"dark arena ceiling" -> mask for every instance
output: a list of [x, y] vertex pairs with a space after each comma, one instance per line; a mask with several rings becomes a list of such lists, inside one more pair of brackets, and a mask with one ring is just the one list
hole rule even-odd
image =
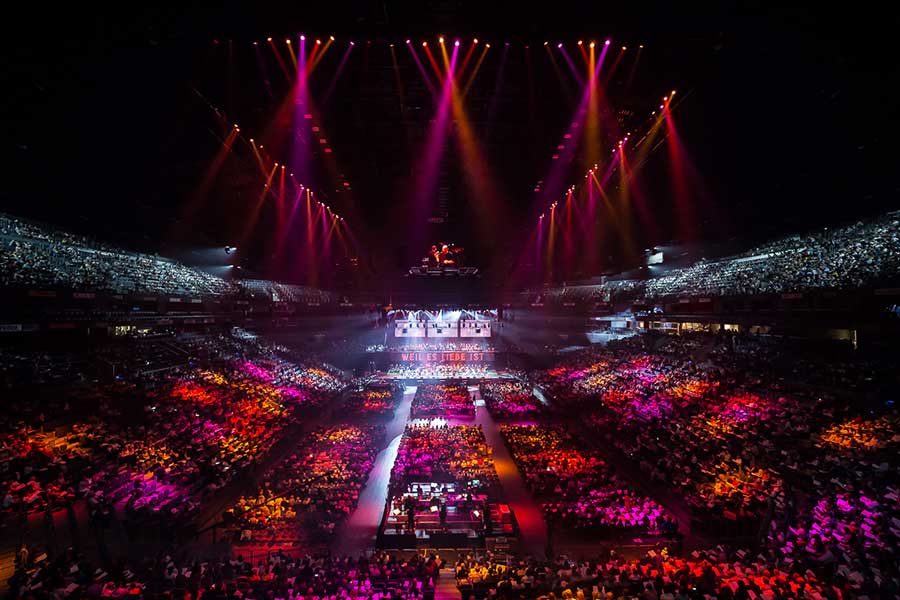
[[[641, 155], [639, 193], [630, 196], [643, 213], [624, 222], [602, 211], [592, 217], [592, 234], [574, 241], [556, 278], [583, 278], [629, 268], [643, 248], [672, 241], [754, 240], [872, 214], [896, 206], [895, 154], [897, 65], [880, 30], [890, 27], [893, 17], [817, 13], [800, 7], [770, 11], [681, 5], [637, 6], [445, 2], [360, 2], [331, 7], [305, 3], [241, 7], [234, 3], [90, 15], [73, 8], [34, 20], [8, 37], [4, 111], [2, 209], [138, 249], [174, 254], [190, 248], [235, 245], [247, 271], [286, 281], [308, 282], [314, 268], [318, 285], [374, 284], [405, 272], [437, 241], [456, 242], [492, 281], [509, 282], [509, 275], [540, 267], [527, 249], [540, 215], [565, 198], [569, 185], [582, 185], [594, 162], [604, 172], [622, 137], [644, 138], [665, 96], [680, 140], [680, 154], [662, 136]], [[269, 165], [288, 165], [287, 197], [296, 197], [301, 182], [346, 223], [345, 249], [328, 254], [307, 244], [307, 223], [270, 198], [258, 204]], [[598, 78], [599, 100], [581, 107], [591, 40], [598, 53], [611, 40]], [[448, 56], [458, 51], [456, 89], [441, 107], [442, 34]], [[309, 106], [298, 110], [296, 54], [305, 43]], [[620, 180], [609, 178], [610, 197]], [[692, 199], [688, 213], [678, 199]]]

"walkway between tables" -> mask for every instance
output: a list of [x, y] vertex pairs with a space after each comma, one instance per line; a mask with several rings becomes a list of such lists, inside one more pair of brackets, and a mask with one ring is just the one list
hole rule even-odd
[[386, 503], [390, 476], [399, 447], [401, 438], [409, 418], [411, 403], [416, 390], [414, 386], [405, 387], [403, 398], [396, 410], [393, 418], [386, 427], [386, 435], [387, 447], [379, 452], [365, 486], [360, 494], [358, 505], [338, 533], [332, 547], [336, 555], [355, 555], [367, 548], [374, 547]]
[[547, 546], [547, 529], [539, 506], [528, 489], [504, 442], [498, 425], [484, 406], [478, 406], [476, 413], [476, 423], [482, 426], [486, 440], [493, 450], [493, 459], [507, 502], [510, 506], [519, 525], [522, 551], [535, 557], [544, 557]]

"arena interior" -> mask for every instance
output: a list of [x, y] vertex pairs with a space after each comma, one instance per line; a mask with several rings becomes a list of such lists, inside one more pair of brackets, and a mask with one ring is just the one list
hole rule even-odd
[[886, 600], [900, 596], [900, 193], [897, 182], [898, 65], [891, 45], [897, 17], [851, 6], [727, 6], [491, 3], [375, 0], [364, 2], [97, 8], [36, 6], [6, 39], [0, 198], [0, 594], [16, 599], [305, 600]]

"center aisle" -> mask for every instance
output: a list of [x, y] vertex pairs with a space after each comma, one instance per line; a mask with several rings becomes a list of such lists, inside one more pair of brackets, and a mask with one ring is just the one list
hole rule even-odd
[[374, 547], [386, 502], [391, 471], [398, 452], [402, 434], [409, 418], [411, 403], [416, 390], [416, 386], [407, 386], [404, 390], [403, 399], [395, 411], [394, 418], [386, 425], [386, 440], [391, 440], [385, 449], [378, 453], [372, 470], [364, 488], [360, 494], [358, 505], [339, 532], [332, 546], [333, 553], [337, 555], [357, 555], [364, 549]]
[[461, 600], [461, 594], [459, 589], [456, 585], [454, 568], [444, 567], [440, 572], [439, 577], [435, 583], [435, 596], [434, 600]]
[[537, 557], [545, 557], [547, 545], [547, 531], [540, 508], [527, 487], [504, 442], [498, 425], [484, 406], [479, 406], [476, 411], [476, 423], [481, 425], [487, 442], [493, 448], [493, 458], [498, 475], [506, 497], [519, 525], [521, 538], [521, 548], [524, 553]]

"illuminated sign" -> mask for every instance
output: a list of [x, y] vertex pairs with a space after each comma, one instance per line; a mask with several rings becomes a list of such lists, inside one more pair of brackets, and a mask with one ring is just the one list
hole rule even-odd
[[391, 362], [400, 363], [477, 363], [494, 362], [495, 352], [469, 351], [428, 351], [414, 352], [390, 352]]

